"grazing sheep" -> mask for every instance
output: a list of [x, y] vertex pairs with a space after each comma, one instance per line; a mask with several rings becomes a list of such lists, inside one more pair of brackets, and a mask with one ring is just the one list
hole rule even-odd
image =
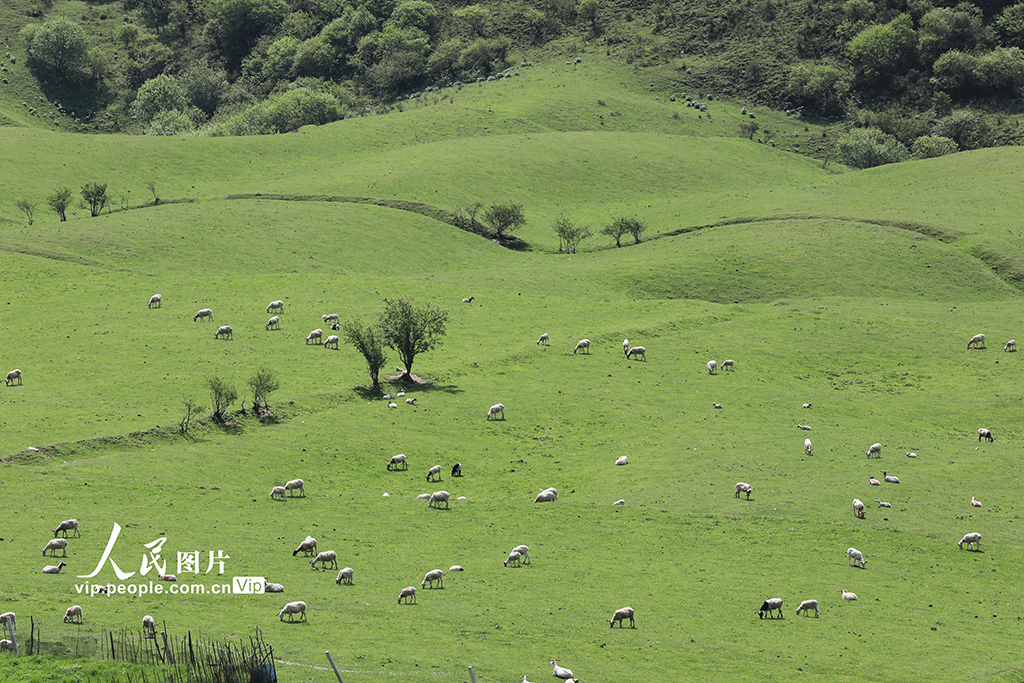
[[393, 468], [397, 471], [400, 467], [404, 470], [408, 469], [407, 455], [402, 454], [398, 454], [391, 457], [388, 461], [386, 469], [390, 472]]
[[721, 409], [724, 407], [723, 404], [715, 402], [713, 402], [713, 408], [717, 409]]
[[959, 548], [962, 550], [965, 543], [968, 545], [968, 551], [973, 543], [975, 550], [980, 550], [980, 546], [981, 534], [975, 532], [973, 533], [968, 533], [963, 536], [958, 543]]
[[717, 362], [714, 360], [712, 360], [707, 363], [707, 367], [708, 373], [712, 375], [717, 374]]
[[804, 445], [805, 451], [807, 455], [812, 455], [813, 449], [812, 443], [809, 438], [805, 438]]
[[519, 552], [521, 556], [521, 562], [532, 565], [532, 561], [529, 554], [529, 547], [525, 545], [519, 545], [512, 549], [515, 552]]
[[417, 496], [417, 499], [422, 500], [427, 500], [430, 498], [430, 494], [426, 493], [422, 493]]
[[330, 314], [322, 315], [322, 319], [325, 324], [331, 321], [339, 321], [339, 315], [335, 313], [336, 314]]
[[474, 296], [470, 296], [470, 297], [462, 299], [462, 303], [471, 303], [475, 297]]
[[916, 453], [914, 452], [908, 452], [906, 455], [907, 458], [916, 458], [918, 457]]
[[976, 348], [985, 348], [985, 334], [975, 334], [970, 340], [967, 344], [967, 348], [970, 349], [972, 345]]
[[406, 403], [410, 405], [415, 405], [416, 403], [417, 398], [416, 397], [412, 397], [410, 398], [406, 398]]
[[882, 501], [881, 500], [876, 498], [876, 504], [877, 502], [879, 508], [890, 508], [892, 507], [890, 503]]
[[55, 556], [56, 550], [62, 550], [62, 557], [66, 557], [67, 540], [64, 538], [55, 538], [50, 540], [42, 550], [42, 553], [45, 557], [48, 551], [52, 551], [50, 556]]
[[350, 567], [346, 567], [340, 570], [336, 578], [336, 584], [352, 585], [354, 577], [354, 569]]
[[271, 302], [270, 302], [266, 309], [268, 313], [275, 312], [282, 313], [283, 311], [284, 302], [281, 300], [276, 300]]
[[82, 607], [78, 605], [73, 606], [68, 608], [64, 616], [64, 622], [79, 623], [83, 623]]
[[882, 446], [881, 444], [876, 442], [870, 446], [866, 454], [867, 457], [870, 458], [874, 455], [880, 457]]
[[306, 496], [305, 495], [304, 490], [304, 481], [301, 479], [297, 479], [286, 482], [285, 487], [286, 491], [291, 491], [290, 496], [294, 496], [294, 491], [298, 490], [302, 497]]
[[77, 519], [69, 519], [61, 522], [54, 531], [54, 537], [57, 537], [58, 532], [63, 532], [64, 537], [67, 537], [67, 533], [69, 530], [73, 530], [76, 537], [80, 536], [79, 529], [79, 523]]
[[734, 370], [735, 361], [730, 359], [726, 359], [728, 360], [723, 361], [722, 366], [723, 371], [730, 371]]
[[150, 299], [148, 304], [148, 308], [161, 307], [162, 305], [162, 294], [154, 294]]
[[580, 350], [585, 350], [589, 355], [589, 351], [591, 343], [589, 339], [583, 339], [578, 341], [573, 351], [574, 355]]
[[900, 480], [897, 477], [888, 475], [888, 471], [883, 471], [883, 480], [888, 483], [899, 484]]
[[629, 341], [627, 337], [626, 339], [624, 339], [622, 344], [623, 348], [623, 351], [628, 357]]
[[434, 481], [433, 478], [435, 476], [437, 477], [436, 481], [441, 481], [441, 473], [442, 469], [440, 465], [436, 465], [429, 468], [426, 478], [427, 482]]
[[14, 646], [13, 641], [6, 639], [2, 639], [0, 642], [0, 652], [14, 652]]
[[142, 620], [142, 627], [145, 634], [147, 634], [147, 637], [155, 637], [155, 622], [154, 618], [150, 615], [145, 615]]
[[330, 330], [335, 331], [339, 331], [340, 329], [340, 322], [338, 321], [331, 321], [329, 325]]
[[882, 484], [878, 480], [871, 476], [869, 476], [869, 484], [873, 486], [879, 486]]
[[337, 556], [335, 551], [320, 551], [311, 562], [311, 568], [315, 570], [317, 569], [316, 565], [317, 561], [321, 563], [321, 568], [326, 569], [328, 564], [331, 564], [333, 569], [337, 569]]
[[434, 588], [434, 582], [437, 582], [439, 588], [443, 589], [443, 572], [440, 568], [427, 572], [421, 584], [421, 588], [424, 588], [429, 582], [430, 588]]
[[16, 380], [19, 385], [23, 384], [22, 375], [22, 371], [19, 369], [15, 369], [8, 372], [6, 376], [5, 383], [9, 386], [13, 384]]
[[982, 503], [979, 501], [973, 496], [972, 495], [971, 504], [974, 507], [982, 507]]
[[994, 437], [989, 429], [983, 428], [978, 429], [978, 441], [980, 442], [983, 438], [988, 440], [990, 442], [994, 442]]
[[193, 320], [195, 321], [199, 319], [206, 319], [213, 320], [213, 314], [212, 309], [207, 308], [201, 309], [194, 315]]
[[462, 477], [462, 467], [461, 463], [455, 463], [451, 469], [451, 477]]
[[614, 464], [618, 466], [627, 465], [629, 461], [627, 456], [623, 455], [618, 457], [615, 461]]
[[616, 506], [625, 505], [625, 501], [624, 499], [620, 499], [616, 501], [611, 505]]
[[866, 515], [864, 503], [858, 499], [856, 497], [853, 501], [852, 505], [856, 516], [863, 519]]
[[[0, 624], [6, 631], [12, 627], [16, 626], [16, 616], [14, 612], [6, 612], [0, 615]], [[10, 625], [8, 625], [8, 618], [10, 621]]]
[[170, 574], [158, 574], [158, 579], [163, 581], [172, 582], [176, 582], [177, 580], [176, 575]]
[[315, 343], [319, 343], [323, 335], [322, 329], [318, 328], [311, 331], [305, 340], [307, 345], [309, 344], [312, 339]]
[[772, 613], [777, 610], [780, 618], [785, 618], [782, 611], [783, 601], [781, 598], [772, 598], [764, 601], [758, 613], [760, 618], [763, 619], [767, 613], [769, 618], [773, 618]]
[[233, 327], [225, 325], [224, 326], [220, 326], [215, 334], [215, 338], [218, 338], [222, 336], [226, 339], [233, 339]]
[[339, 337], [336, 335], [329, 335], [326, 339], [323, 345], [324, 348], [333, 347], [336, 351], [339, 347]]
[[1010, 339], [1005, 343], [1004, 348], [1004, 352], [1016, 352], [1016, 343], [1015, 339]]
[[286, 494], [286, 489], [282, 486], [274, 486], [269, 496], [273, 499], [285, 500]]
[[555, 502], [557, 499], [557, 493], [550, 490], [546, 490], [539, 493], [535, 499], [535, 503], [550, 502]]
[[851, 547], [847, 549], [848, 562], [848, 566], [856, 566], [858, 563], [862, 569], [866, 567], [866, 562], [861, 551]]
[[278, 614], [281, 621], [283, 621], [283, 616], [287, 613], [290, 622], [294, 620], [293, 615], [296, 614], [301, 614], [300, 621], [306, 621], [306, 603], [302, 601], [297, 601], [288, 603], [282, 608]]
[[558, 666], [557, 661], [559, 660], [552, 659], [548, 661], [553, 665], [553, 676], [565, 680], [575, 680], [572, 670]]
[[293, 552], [293, 557], [297, 555], [300, 551], [304, 553], [305, 556], [309, 556], [316, 552], [317, 540], [308, 535], [306, 537]]
[[265, 330], [276, 329], [280, 329], [280, 316], [272, 316], [268, 321], [265, 326]]
[[629, 349], [626, 355], [627, 359], [628, 357], [633, 356], [641, 360], [646, 361], [645, 353], [646, 353], [645, 347], [640, 346], [636, 346]]
[[432, 507], [439, 508], [441, 502], [445, 503], [445, 509], [449, 508], [450, 493], [446, 491], [438, 491], [431, 494], [428, 499], [428, 507]]
[[403, 599], [405, 600], [407, 605], [409, 602], [409, 598], [414, 604], [416, 601], [416, 589], [412, 586], [401, 589], [400, 595], [398, 599], [398, 603], [402, 603]]
[[733, 497], [739, 498], [741, 493], [746, 493], [746, 499], [749, 501], [750, 495], [753, 491], [753, 487], [747, 483], [743, 482], [737, 482], [735, 489], [735, 496]]
[[797, 427], [802, 430], [806, 431], [810, 431], [812, 430], [811, 426], [807, 425], [798, 424]]
[[464, 568], [460, 565], [452, 565], [449, 569], [450, 572], [459, 572], [464, 571]]
[[549, 333], [542, 333], [536, 343], [538, 345], [542, 344], [549, 345]]
[[796, 610], [796, 614], [800, 615], [802, 611], [806, 616], [812, 609], [815, 613], [815, 618], [819, 617], [818, 600], [808, 600], [802, 601]]
[[812, 404], [810, 403], [806, 403], [802, 404], [802, 406], [803, 409], [808, 409], [812, 408]]
[[282, 584], [273, 583], [264, 581], [264, 593], [284, 593], [284, 588]]
[[858, 599], [855, 593], [849, 592], [844, 589], [840, 589], [842, 595], [842, 599], [846, 601], [855, 601]]
[[618, 622], [621, 629], [623, 620], [628, 619], [630, 622], [631, 628], [635, 628], [634, 609], [630, 607], [626, 607], [615, 610], [612, 617], [609, 621], [610, 627], [614, 626], [615, 622]]
[[486, 419], [489, 420], [494, 416], [500, 413], [502, 420], [505, 420], [504, 411], [505, 408], [503, 404], [499, 403], [491, 406], [485, 414]]
[[503, 564], [506, 568], [511, 564], [516, 567], [519, 567], [521, 564], [521, 555], [518, 551], [512, 550], [508, 555], [506, 559]]

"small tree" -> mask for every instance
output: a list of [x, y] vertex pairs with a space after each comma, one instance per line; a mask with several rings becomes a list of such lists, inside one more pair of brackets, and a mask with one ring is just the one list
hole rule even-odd
[[106, 193], [107, 185], [90, 182], [83, 186], [81, 191], [83, 198], [89, 207], [92, 217], [98, 216], [106, 205], [109, 199]]
[[280, 384], [273, 372], [265, 368], [260, 368], [246, 381], [252, 392], [253, 399], [252, 408], [254, 413], [258, 415], [261, 409], [265, 411], [269, 411], [268, 398], [269, 394], [279, 389]]
[[645, 223], [637, 219], [626, 219], [628, 226], [628, 231], [634, 239], [636, 244], [639, 244], [641, 240], [641, 235], [645, 232], [647, 227]]
[[62, 222], [66, 220], [66, 210], [71, 205], [72, 195], [72, 191], [67, 186], [62, 186], [55, 189], [46, 199], [48, 205], [55, 211]]
[[580, 18], [590, 24], [592, 33], [596, 34], [598, 30], [598, 15], [600, 7], [600, 0], [580, 0], [577, 9]]
[[154, 198], [154, 206], [159, 205], [160, 199], [157, 193], [156, 189], [156, 185], [155, 181], [148, 181], [146, 185], [152, 194]]
[[210, 390], [213, 407], [213, 417], [219, 422], [223, 422], [225, 413], [228, 408], [238, 397], [235, 387], [227, 381], [218, 376], [209, 376], [206, 381]]
[[195, 399], [190, 397], [186, 397], [182, 400], [184, 413], [179, 425], [180, 430], [182, 434], [187, 434], [192, 422], [200, 413], [202, 409], [202, 405]]
[[602, 229], [601, 233], [610, 236], [616, 240], [616, 247], [621, 247], [621, 238], [630, 232], [628, 221], [629, 220], [621, 217], [614, 220], [612, 224]]
[[379, 315], [379, 328], [383, 343], [398, 352], [401, 360], [406, 369], [401, 379], [411, 381], [411, 369], [416, 355], [437, 347], [440, 343], [446, 331], [447, 312], [427, 304], [417, 308], [408, 299], [385, 299], [383, 308]]
[[568, 254], [577, 252], [579, 243], [584, 239], [591, 236], [591, 231], [586, 226], [575, 226], [571, 222], [564, 218], [559, 218], [552, 226], [560, 241], [559, 252], [563, 251]]
[[756, 121], [751, 120], [747, 121], [744, 121], [738, 124], [741, 135], [751, 140], [759, 129], [759, 125]]
[[525, 224], [526, 220], [522, 210], [522, 205], [510, 202], [506, 204], [491, 205], [484, 213], [483, 219], [495, 232], [496, 237], [503, 239], [510, 233]]
[[38, 203], [39, 202], [33, 202], [27, 199], [21, 199], [16, 201], [16, 206], [25, 213], [28, 219], [28, 224], [32, 226], [34, 218], [34, 210]]
[[344, 324], [343, 330], [346, 340], [354, 346], [364, 356], [373, 387], [378, 391], [382, 391], [379, 376], [380, 371], [386, 363], [386, 353], [384, 347], [384, 341], [380, 331], [372, 326], [363, 327], [359, 321], [352, 319]]

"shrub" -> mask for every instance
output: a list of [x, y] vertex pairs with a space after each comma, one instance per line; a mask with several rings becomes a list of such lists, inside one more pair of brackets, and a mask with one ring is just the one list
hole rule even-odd
[[796, 106], [802, 106], [826, 116], [841, 115], [845, 112], [852, 78], [847, 70], [831, 64], [810, 65], [802, 64], [794, 67], [790, 72], [786, 93], [791, 102]]
[[957, 50], [950, 50], [940, 56], [933, 64], [933, 76], [931, 80], [934, 87], [953, 94], [964, 94], [970, 91], [977, 66], [977, 58], [970, 54]]
[[836, 150], [839, 157], [846, 165], [862, 169], [908, 160], [910, 156], [909, 150], [896, 137], [886, 134], [880, 130], [873, 129], [856, 129], [837, 141]]
[[19, 33], [25, 42], [28, 55], [28, 65], [37, 78], [43, 81], [78, 83], [89, 80], [92, 75], [88, 41], [84, 30], [78, 24], [62, 15], [42, 24], [27, 24]]
[[[195, 120], [189, 114], [181, 110], [174, 109], [167, 111], [162, 111], [156, 114], [145, 129], [145, 135], [165, 136], [187, 135], [195, 132], [196, 128]], [[192, 111], [199, 113], [197, 109]]]
[[916, 38], [910, 14], [902, 14], [886, 24], [871, 26], [858, 33], [848, 45], [848, 52], [855, 65], [861, 69], [864, 80], [871, 84], [878, 83], [912, 64], [916, 57]]
[[984, 95], [1010, 95], [1019, 96], [1024, 88], [1024, 53], [1018, 47], [1004, 48], [1000, 47], [978, 57], [975, 75], [978, 91]]
[[337, 120], [341, 116], [338, 100], [332, 95], [323, 91], [300, 87], [289, 91], [275, 94], [264, 101], [254, 104], [211, 131], [212, 135], [257, 135], [288, 132], [305, 125], [320, 125]]
[[1009, 47], [1024, 48], [1024, 3], [1019, 2], [1005, 8], [994, 22], [994, 26], [1002, 38], [1002, 44]]
[[926, 63], [933, 62], [940, 55], [954, 48], [970, 50], [986, 40], [986, 32], [981, 11], [974, 5], [963, 3], [954, 9], [947, 7], [938, 7], [927, 12], [919, 21], [919, 50], [922, 60]]
[[131, 106], [130, 112], [141, 124], [149, 124], [159, 112], [175, 110], [182, 111], [187, 108], [188, 102], [184, 91], [174, 78], [164, 74], [145, 82], [139, 90], [135, 100]]
[[982, 116], [970, 110], [963, 109], [955, 111], [936, 122], [932, 129], [932, 135], [950, 138], [955, 141], [961, 150], [967, 150], [978, 149], [989, 145], [991, 140], [989, 126]]
[[918, 138], [914, 141], [911, 147], [911, 152], [914, 158], [921, 159], [932, 158], [954, 153], [960, 151], [957, 144], [952, 138], [930, 135], [926, 135]]
[[459, 69], [468, 74], [485, 74], [504, 69], [507, 65], [507, 55], [511, 47], [511, 41], [505, 35], [489, 39], [484, 38], [478, 39], [461, 52], [459, 59]]

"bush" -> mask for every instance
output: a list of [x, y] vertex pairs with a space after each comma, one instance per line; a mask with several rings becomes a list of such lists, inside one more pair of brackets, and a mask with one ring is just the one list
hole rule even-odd
[[[194, 119], [186, 112], [176, 109], [162, 111], [156, 114], [145, 129], [145, 135], [166, 136], [188, 135], [195, 132], [196, 126]], [[198, 114], [198, 110], [193, 110]]]
[[986, 32], [981, 11], [976, 6], [965, 3], [954, 9], [946, 7], [938, 7], [927, 12], [921, 19], [919, 25], [919, 50], [923, 62], [928, 63], [933, 62], [940, 55], [955, 47], [964, 50], [970, 50], [986, 40]]
[[929, 135], [918, 137], [911, 146], [911, 152], [914, 158], [921, 159], [932, 158], [954, 153], [960, 151], [957, 144], [952, 138]]
[[970, 110], [962, 109], [955, 111], [936, 122], [932, 129], [932, 135], [950, 138], [955, 141], [961, 150], [969, 150], [982, 148], [988, 146], [991, 142], [989, 126], [982, 116]]
[[933, 64], [933, 76], [931, 80], [934, 87], [952, 94], [964, 94], [969, 93], [972, 87], [978, 61], [975, 56], [958, 50], [950, 50], [939, 57]]
[[1019, 96], [1024, 89], [1024, 53], [1018, 47], [1006, 48], [999, 47], [990, 52], [979, 56], [975, 72], [975, 78], [979, 94], [986, 95]]
[[505, 35], [490, 39], [482, 38], [475, 41], [460, 54], [459, 61], [459, 69], [466, 74], [485, 74], [502, 70], [507, 66], [507, 55], [511, 47], [511, 42]]
[[275, 94], [264, 101], [254, 104], [211, 131], [212, 135], [257, 135], [288, 132], [305, 125], [322, 125], [339, 119], [341, 115], [338, 100], [332, 95], [326, 92], [300, 87], [283, 93]]
[[28, 24], [19, 32], [25, 42], [28, 55], [27, 64], [37, 78], [43, 81], [78, 83], [90, 80], [92, 75], [88, 41], [84, 30], [78, 24], [63, 15], [42, 24]]
[[1024, 3], [1016, 3], [1005, 8], [994, 22], [994, 26], [1002, 38], [1002, 44], [1009, 47], [1024, 48]]
[[852, 60], [862, 71], [862, 76], [867, 83], [872, 84], [880, 83], [911, 65], [916, 60], [916, 45], [917, 39], [910, 14], [902, 14], [886, 24], [871, 26], [857, 34], [848, 45], [848, 51]]
[[852, 77], [847, 70], [830, 64], [810, 65], [801, 64], [794, 67], [790, 72], [786, 95], [795, 106], [801, 106], [826, 116], [837, 116], [845, 113]]
[[159, 112], [175, 110], [182, 111], [187, 108], [188, 102], [184, 91], [174, 78], [165, 74], [161, 74], [155, 78], [145, 82], [139, 90], [135, 100], [131, 106], [130, 113], [142, 124], [149, 124]]
[[861, 169], [908, 160], [910, 156], [909, 150], [894, 136], [886, 134], [878, 129], [856, 129], [837, 141], [836, 145], [838, 157], [847, 165]]

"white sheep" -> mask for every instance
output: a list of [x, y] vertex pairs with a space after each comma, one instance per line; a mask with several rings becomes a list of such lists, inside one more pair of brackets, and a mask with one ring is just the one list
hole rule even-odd
[[464, 571], [464, 568], [460, 565], [452, 565], [449, 569], [450, 572], [459, 572]]
[[573, 352], [575, 356], [577, 351], [581, 350], [585, 350], [589, 355], [589, 351], [591, 343], [589, 339], [581, 339], [576, 345]]
[[336, 584], [352, 585], [354, 577], [354, 569], [350, 567], [346, 567], [340, 570], [336, 578]]
[[282, 486], [274, 486], [269, 496], [273, 499], [285, 500], [286, 494], [286, 489]]
[[5, 382], [8, 386], [12, 385], [16, 380], [18, 385], [23, 384], [22, 375], [22, 371], [19, 369], [15, 369], [8, 372], [6, 376]]
[[436, 581], [438, 583], [438, 587], [443, 589], [443, 572], [440, 568], [427, 572], [420, 587], [423, 588], [429, 583], [431, 588], [433, 588]]
[[1004, 348], [1004, 352], [1016, 352], [1016, 343], [1015, 339], [1010, 339], [1005, 343]]
[[707, 369], [708, 373], [712, 375], [717, 374], [717, 362], [714, 360], [712, 360], [707, 363]]
[[195, 321], [199, 319], [206, 320], [207, 318], [212, 321], [213, 319], [213, 314], [212, 309], [205, 308], [200, 310], [194, 315], [193, 320]]
[[265, 326], [265, 330], [276, 329], [280, 329], [280, 316], [272, 316], [267, 322]]
[[412, 398], [407, 398], [406, 397], [405, 402], [410, 405], [415, 405], [418, 398], [414, 397], [410, 397]]
[[797, 424], [797, 428], [806, 431], [811, 431], [812, 427], [808, 425]]
[[176, 575], [170, 574], [158, 574], [158, 580], [170, 582], [177, 582]]
[[324, 348], [333, 347], [336, 351], [339, 347], [339, 337], [336, 335], [330, 335], [325, 339], [323, 346]]
[[979, 501], [973, 496], [972, 495], [971, 504], [974, 507], [982, 507], [982, 503]]
[[388, 462], [386, 468], [389, 472], [394, 468], [395, 470], [402, 469], [407, 470], [408, 468], [407, 456], [403, 454], [398, 454], [391, 457]]
[[281, 300], [276, 300], [269, 303], [267, 307], [267, 314], [275, 311], [280, 313], [284, 311], [283, 310], [284, 302]]
[[[13, 611], [9, 611], [2, 614], [0, 614], [0, 624], [4, 629], [9, 631], [9, 629], [16, 626], [16, 616]], [[8, 623], [8, 618], [10, 621], [10, 626]]]
[[504, 412], [505, 407], [503, 404], [499, 403], [491, 406], [485, 414], [486, 419], [489, 420], [500, 413], [503, 421], [505, 419]]
[[428, 499], [428, 507], [432, 507], [439, 508], [442, 501], [445, 504], [445, 508], [449, 508], [450, 493], [446, 491], [438, 491], [431, 494]]
[[802, 601], [796, 610], [796, 614], [800, 615], [802, 611], [806, 615], [809, 611], [814, 610], [816, 619], [819, 615], [818, 604], [817, 600], [812, 599], [803, 601]]
[[617, 466], [622, 466], [627, 465], [629, 461], [627, 456], [624, 455], [617, 458], [614, 463]]
[[635, 628], [634, 609], [630, 607], [626, 607], [615, 610], [609, 622], [611, 628], [617, 621], [622, 629], [622, 622], [627, 618], [630, 622], [631, 628]]
[[539, 493], [535, 499], [535, 503], [549, 502], [553, 502], [557, 500], [557, 493], [549, 490], [546, 490]]
[[220, 326], [215, 334], [215, 338], [222, 337], [226, 339], [233, 339], [233, 327], [226, 325]]
[[985, 334], [975, 334], [966, 345], [969, 350], [972, 346], [972, 344], [975, 348], [979, 348], [979, 343], [981, 348], [985, 347]]
[[307, 345], [309, 344], [311, 340], [318, 344], [323, 335], [323, 329], [318, 328], [311, 331], [305, 340]]
[[417, 496], [418, 501], [419, 500], [429, 500], [431, 494], [427, 493], [422, 493]]
[[322, 319], [325, 324], [331, 321], [339, 321], [339, 315], [335, 313], [331, 314], [322, 315]]
[[869, 484], [873, 486], [881, 486], [881, 482], [876, 479], [872, 476], [869, 475]]
[[730, 359], [726, 359], [728, 360], [723, 361], [722, 366], [723, 371], [730, 371], [734, 370], [735, 361]]
[[58, 532], [63, 532], [64, 537], [67, 537], [67, 533], [69, 530], [73, 530], [76, 537], [80, 536], [79, 527], [79, 523], [77, 519], [69, 519], [61, 522], [54, 531], [54, 537], [57, 537]]
[[553, 659], [549, 660], [553, 667], [553, 676], [565, 680], [574, 680], [575, 678], [571, 670], [560, 666], [556, 662], [560, 660]]
[[973, 533], [968, 533], [963, 536], [957, 544], [962, 551], [965, 542], [968, 546], [968, 551], [973, 543], [975, 550], [980, 550], [980, 546], [981, 534], [975, 532]]
[[408, 604], [410, 600], [414, 603], [416, 602], [416, 590], [414, 586], [410, 586], [402, 589], [398, 599], [398, 603], [402, 603], [403, 599]]
[[847, 549], [848, 562], [848, 566], [856, 566], [858, 563], [862, 569], [866, 567], [866, 561], [861, 551], [851, 547]]
[[470, 296], [470, 297], [462, 299], [462, 303], [471, 303], [475, 297], [474, 296]]
[[856, 516], [863, 519], [866, 515], [865, 506], [863, 502], [856, 498], [853, 501], [852, 505]]
[[882, 501], [881, 500], [876, 498], [876, 504], [877, 502], [879, 508], [890, 508], [892, 507], [890, 503]]
[[807, 455], [812, 455], [813, 449], [812, 443], [809, 438], [805, 438], [804, 445], [805, 451]]
[[317, 540], [308, 535], [306, 537], [293, 552], [293, 557], [297, 555], [299, 552], [303, 552], [305, 556], [309, 556], [316, 552]]
[[264, 581], [264, 593], [284, 593], [284, 588], [282, 584], [275, 583]]
[[520, 553], [522, 562], [528, 564], [532, 565], [532, 561], [529, 554], [529, 547], [525, 545], [518, 545], [512, 550]]
[[983, 438], [988, 440], [990, 442], [994, 442], [994, 437], [989, 429], [984, 428], [980, 428], [978, 431], [978, 441], [980, 442]]
[[434, 481], [433, 477], [437, 476], [436, 477], [436, 481], [441, 481], [441, 473], [442, 469], [440, 465], [435, 465], [430, 467], [426, 476], [427, 482]]
[[749, 500], [750, 496], [754, 489], [750, 484], [743, 482], [738, 482], [735, 487], [735, 493], [734, 497], [739, 498], [741, 493], [746, 493], [746, 499]]
[[547, 492], [552, 494], [554, 497], [556, 501], [557, 499], [557, 493], [558, 495], [557, 489], [553, 487], [550, 487], [546, 489], [545, 488], [543, 492]]
[[62, 557], [66, 557], [66, 548], [68, 543], [65, 538], [55, 538], [50, 540], [42, 550], [42, 554], [45, 556], [49, 550], [51, 552], [51, 556], [55, 556], [57, 550], [62, 550]]
[[623, 351], [628, 357], [629, 341], [627, 337], [626, 339], [624, 339], [622, 344], [623, 348]]
[[503, 565], [507, 568], [510, 564], [518, 568], [521, 564], [521, 555], [518, 551], [512, 550], [508, 555]]
[[397, 398], [401, 398], [406, 396], [406, 393], [403, 391], [399, 391], [395, 394]]
[[760, 618], [763, 619], [766, 614], [769, 618], [773, 618], [772, 615], [773, 611], [777, 610], [779, 614], [780, 618], [784, 618], [782, 610], [783, 602], [782, 598], [772, 598], [764, 601], [758, 613]]
[[320, 551], [311, 562], [311, 567], [315, 570], [317, 569], [316, 565], [317, 561], [321, 563], [321, 568], [326, 569], [329, 563], [332, 567], [332, 568], [337, 569], [337, 555], [335, 551]]
[[289, 617], [289, 621], [294, 621], [293, 614], [301, 614], [300, 621], [306, 621], [306, 603], [302, 601], [288, 602], [280, 611], [278, 615], [281, 621], [283, 621], [283, 617], [286, 613]]
[[640, 346], [636, 346], [629, 349], [626, 355], [627, 359], [628, 357], [633, 356], [638, 359], [646, 361], [645, 353], [646, 353], [645, 347]]
[[914, 452], [909, 452], [905, 454], [907, 458], [916, 458], [919, 456]]
[[858, 599], [855, 593], [849, 592], [844, 589], [840, 589], [842, 595], [842, 599], [846, 601], [855, 601]]
[[883, 480], [888, 483], [899, 484], [900, 482], [899, 478], [895, 476], [889, 475], [887, 471], [883, 471]]
[[6, 639], [2, 639], [0, 642], [0, 652], [14, 652], [14, 644], [12, 640]]
[[64, 616], [64, 623], [82, 623], [83, 621], [82, 607], [78, 605], [75, 605], [68, 608]]
[[812, 404], [810, 403], [806, 403], [802, 404], [802, 406], [803, 409], [810, 409], [812, 408]]
[[876, 442], [870, 446], [866, 454], [867, 457], [870, 458], [874, 455], [874, 456], [881, 457], [882, 444]]
[[148, 304], [148, 308], [161, 307], [162, 305], [162, 294], [154, 294], [150, 299]]
[[549, 333], [542, 333], [536, 343], [538, 345], [544, 344], [545, 345], [549, 345]]
[[612, 503], [613, 506], [621, 506], [625, 505], [626, 501], [624, 499], [620, 499]]
[[285, 487], [286, 491], [291, 491], [290, 496], [294, 496], [294, 491], [298, 491], [303, 497], [305, 496], [304, 489], [304, 481], [301, 479], [297, 479], [286, 482]]
[[147, 634], [147, 637], [155, 637], [155, 622], [154, 618], [150, 615], [145, 615], [142, 620], [142, 627], [145, 634]]

